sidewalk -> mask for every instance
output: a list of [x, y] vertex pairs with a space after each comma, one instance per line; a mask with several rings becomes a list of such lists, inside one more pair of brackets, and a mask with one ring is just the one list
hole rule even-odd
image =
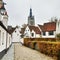
[[12, 44], [12, 45], [9, 49], [7, 53], [5, 54], [1, 60], [14, 60], [14, 44]]

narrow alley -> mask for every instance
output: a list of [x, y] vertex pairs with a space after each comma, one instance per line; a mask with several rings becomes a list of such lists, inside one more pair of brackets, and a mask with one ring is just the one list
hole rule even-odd
[[33, 50], [24, 46], [23, 46], [19, 43], [16, 43], [12, 44], [11, 48], [10, 48], [3, 58], [0, 60], [54, 60], [52, 58], [40, 53], [41, 52], [39, 52], [35, 50]]

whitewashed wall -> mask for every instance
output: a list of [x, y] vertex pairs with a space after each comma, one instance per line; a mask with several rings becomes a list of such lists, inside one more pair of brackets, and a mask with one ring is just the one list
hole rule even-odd
[[56, 34], [59, 34], [60, 32], [60, 21], [57, 21], [56, 24]]
[[31, 33], [29, 27], [27, 26], [24, 33], [24, 38], [26, 38], [31, 37]]
[[9, 48], [12, 43], [11, 34], [7, 33], [7, 37], [6, 48]]
[[[0, 40], [0, 52], [4, 50], [5, 48], [6, 50], [6, 31], [0, 26], [1, 35]], [[4, 37], [3, 35], [4, 32]], [[2, 43], [3, 43], [3, 44], [2, 45]]]
[[54, 31], [54, 35], [49, 35], [47, 31], [45, 37], [42, 32], [42, 38], [55, 38], [56, 34], [56, 31]]
[[40, 34], [36, 34], [36, 38], [41, 38], [41, 35]]
[[21, 39], [20, 35], [20, 32], [18, 28], [16, 28], [14, 32], [12, 34], [12, 42], [20, 42], [20, 37]]
[[8, 16], [6, 15], [2, 15], [1, 18], [1, 20], [5, 27], [7, 28], [8, 20]]
[[[24, 38], [29, 38], [27, 37], [32, 38], [37, 38], [41, 37], [40, 34], [36, 34], [34, 30], [30, 31], [29, 27], [27, 26], [25, 30], [24, 35], [25, 35]], [[34, 35], [35, 36], [32, 36], [32, 32]]]

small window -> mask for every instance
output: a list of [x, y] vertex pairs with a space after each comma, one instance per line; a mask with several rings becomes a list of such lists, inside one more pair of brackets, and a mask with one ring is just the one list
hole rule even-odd
[[51, 31], [50, 30], [49, 35], [54, 35], [53, 31]]
[[43, 32], [44, 37], [46, 34], [46, 32]]
[[33, 38], [34, 34], [34, 33], [31, 34]]
[[16, 31], [15, 32], [16, 34]]

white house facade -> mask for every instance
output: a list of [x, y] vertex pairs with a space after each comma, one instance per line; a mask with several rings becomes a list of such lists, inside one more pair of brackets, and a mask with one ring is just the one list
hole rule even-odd
[[21, 37], [20, 36], [20, 27], [16, 27], [12, 34], [12, 42], [20, 42]]
[[[5, 3], [1, 0], [0, 3], [0, 60], [2, 57], [11, 45], [12, 44], [11, 39], [11, 35], [7, 28], [8, 22], [8, 17], [7, 12], [4, 6]], [[9, 44], [8, 45], [8, 43], [9, 43]]]
[[[48, 32], [42, 32], [42, 38], [55, 38], [56, 32], [55, 31], [52, 31]], [[53, 34], [50, 34], [51, 33]]]
[[60, 32], [60, 20], [57, 20], [56, 23], [56, 34], [59, 34]]
[[60, 20], [58, 20], [56, 19], [55, 21], [44, 23], [44, 25], [38, 25], [40, 28], [42, 38], [55, 38], [58, 33], [59, 35], [60, 31]]
[[4, 50], [5, 48], [6, 50], [6, 32], [0, 25], [0, 52]]
[[31, 35], [31, 32], [28, 26], [25, 28], [24, 35], [24, 37], [29, 37], [30, 39]]
[[7, 50], [8, 50], [12, 43], [11, 40], [11, 35], [8, 30], [7, 28], [6, 30], [6, 28], [0, 20], [0, 58], [4, 55]]
[[24, 34], [24, 38], [39, 38], [41, 34], [41, 33], [38, 27], [34, 26], [30, 26], [26, 25], [28, 26], [25, 28]]

